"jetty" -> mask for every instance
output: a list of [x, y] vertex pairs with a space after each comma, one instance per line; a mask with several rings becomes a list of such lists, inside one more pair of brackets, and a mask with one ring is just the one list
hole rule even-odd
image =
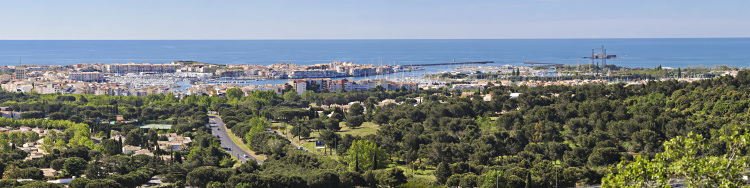
[[400, 66], [407, 67], [415, 67], [420, 66], [418, 67], [429, 66], [433, 66], [452, 65], [456, 65], [475, 64], [487, 64], [494, 63], [494, 61], [482, 61], [480, 62], [460, 62], [442, 63], [434, 63], [418, 64], [402, 65]]

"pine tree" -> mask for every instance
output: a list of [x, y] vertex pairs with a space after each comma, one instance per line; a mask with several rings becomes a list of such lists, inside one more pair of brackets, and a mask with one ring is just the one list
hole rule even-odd
[[358, 172], [359, 172], [359, 160], [358, 153], [355, 157], [355, 171]]
[[680, 78], [681, 78], [681, 68], [678, 67], [677, 77]]
[[524, 187], [529, 188], [533, 187], [530, 185], [532, 184], [531, 179], [531, 173], [529, 173], [531, 172], [527, 173], [526, 182], [526, 186]]
[[451, 172], [451, 170], [449, 166], [446, 162], [441, 162], [437, 167], [434, 173], [439, 183], [444, 184], [448, 178], [452, 175]]
[[180, 163], [184, 162], [182, 160], [182, 157], [180, 153], [179, 152], [175, 152], [174, 159], [175, 157], [176, 162]]

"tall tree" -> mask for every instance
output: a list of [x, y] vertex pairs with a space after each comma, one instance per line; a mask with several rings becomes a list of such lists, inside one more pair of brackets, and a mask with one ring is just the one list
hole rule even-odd
[[364, 111], [364, 110], [363, 106], [359, 103], [355, 103], [350, 106], [349, 111], [347, 115], [351, 116], [355, 116], [362, 115]]
[[357, 140], [352, 143], [352, 145], [347, 152], [348, 152], [347, 159], [350, 164], [354, 164], [356, 163], [359, 165], [350, 165], [349, 169], [354, 171], [357, 167], [360, 169], [377, 169], [384, 168], [388, 166], [387, 160], [387, 156], [384, 150], [368, 140]]
[[362, 115], [359, 115], [355, 116], [349, 116], [346, 121], [346, 126], [351, 127], [349, 128], [354, 128], [359, 127], [363, 124], [365, 120], [363, 116]]
[[240, 88], [229, 88], [231, 89], [227, 89], [226, 94], [227, 99], [228, 99], [231, 101], [236, 101], [243, 97], [244, 93], [243, 92]]

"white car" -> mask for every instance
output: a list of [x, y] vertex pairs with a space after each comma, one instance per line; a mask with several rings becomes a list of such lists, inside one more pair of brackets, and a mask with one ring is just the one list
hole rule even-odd
[[246, 158], [250, 157], [246, 154], [244, 154], [244, 157]]

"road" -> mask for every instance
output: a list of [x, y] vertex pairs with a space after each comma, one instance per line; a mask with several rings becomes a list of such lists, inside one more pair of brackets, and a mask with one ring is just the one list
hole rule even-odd
[[[264, 161], [257, 159], [252, 156], [246, 151], [242, 149], [234, 142], [232, 140], [226, 130], [225, 124], [223, 122], [220, 117], [209, 115], [209, 123], [213, 135], [217, 135], [220, 136], [221, 144], [221, 148], [230, 148], [231, 150], [227, 152], [236, 157], [243, 163], [248, 160], [256, 160], [261, 165]], [[248, 157], [243, 157], [246, 155]]]
[[[301, 146], [299, 145], [295, 142], [294, 141], [294, 137], [293, 137], [290, 139], [285, 135], [279, 131], [272, 131], [275, 133], [285, 138], [287, 138], [296, 150], [297, 149]], [[312, 152], [306, 149], [304, 149], [302, 150], [308, 152], [312, 153]]]

